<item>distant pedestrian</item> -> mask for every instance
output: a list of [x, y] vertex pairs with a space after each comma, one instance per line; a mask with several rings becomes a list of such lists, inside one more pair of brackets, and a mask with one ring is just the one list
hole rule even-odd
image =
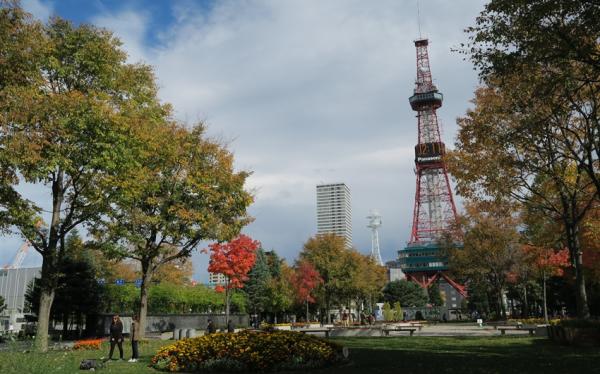
[[447, 322], [447, 317], [446, 313], [443, 313], [443, 314], [442, 318], [443, 322]]
[[349, 325], [349, 316], [347, 310], [344, 309], [342, 313], [342, 318], [341, 316], [342, 322], [342, 324], [344, 327], [348, 327]]
[[123, 358], [123, 345], [122, 347], [123, 339], [123, 324], [118, 314], [113, 316], [110, 327], [110, 347], [109, 360], [111, 360], [114, 351], [115, 345], [118, 346], [121, 361]]
[[216, 329], [214, 325], [212, 320], [210, 319], [208, 319], [208, 322], [206, 330], [207, 334], [211, 334], [216, 332]]
[[227, 324], [227, 332], [230, 333], [234, 333], [235, 329], [234, 330], [234, 325], [232, 321], [233, 320], [229, 320]]
[[138, 343], [139, 341], [140, 336], [140, 332], [139, 317], [135, 314], [132, 319], [131, 330], [132, 357], [129, 361], [130, 362], [137, 362], [139, 357]]

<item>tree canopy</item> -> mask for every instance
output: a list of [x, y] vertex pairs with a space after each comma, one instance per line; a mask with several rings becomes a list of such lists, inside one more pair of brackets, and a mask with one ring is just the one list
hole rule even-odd
[[[168, 109], [158, 103], [153, 73], [147, 65], [126, 63], [126, 54], [120, 48], [120, 42], [108, 31], [85, 24], [76, 26], [58, 17], [53, 18], [45, 25], [35, 21], [15, 3], [3, 1], [0, 5], [0, 42], [3, 62], [0, 66], [0, 205], [0, 226], [23, 236], [43, 258], [38, 326], [39, 331], [47, 331], [50, 310], [59, 280], [57, 269], [67, 235], [77, 226], [95, 221], [106, 212], [116, 187], [121, 187], [121, 175], [138, 167], [139, 141], [130, 134], [141, 119], [163, 114]], [[35, 202], [22, 194], [17, 186], [24, 182], [49, 191], [48, 200]], [[39, 332], [36, 336], [36, 347], [43, 352], [47, 349], [47, 334]]]
[[459, 183], [459, 190], [482, 187], [485, 193], [503, 193], [530, 205], [537, 205], [553, 218], [562, 220], [565, 239], [575, 270], [578, 317], [589, 317], [579, 236], [581, 223], [600, 190], [598, 162], [600, 158], [600, 90], [597, 84], [600, 80], [599, 25], [600, 8], [593, 2], [582, 0], [492, 0], [485, 7], [473, 27], [466, 29], [470, 39], [464, 51], [480, 71], [480, 75], [486, 86], [476, 92], [476, 108], [459, 121], [460, 131], [457, 146], [459, 159], [465, 170], [462, 174], [459, 168], [453, 168], [452, 173], [465, 183]]
[[424, 289], [416, 283], [405, 280], [397, 280], [388, 283], [383, 290], [383, 299], [390, 305], [398, 302], [405, 307], [420, 307], [425, 306], [428, 300], [428, 297]]

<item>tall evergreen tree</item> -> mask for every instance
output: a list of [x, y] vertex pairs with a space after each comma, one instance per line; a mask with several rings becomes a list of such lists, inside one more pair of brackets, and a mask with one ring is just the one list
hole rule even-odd
[[246, 293], [248, 310], [254, 314], [259, 314], [265, 311], [269, 296], [269, 283], [272, 278], [271, 274], [271, 270], [268, 263], [267, 256], [264, 250], [261, 247], [256, 254], [256, 260], [254, 265], [248, 275], [249, 278], [243, 290]]

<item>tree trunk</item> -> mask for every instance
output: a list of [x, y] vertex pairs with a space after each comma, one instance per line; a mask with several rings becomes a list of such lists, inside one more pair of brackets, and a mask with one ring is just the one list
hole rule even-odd
[[326, 296], [326, 316], [327, 324], [331, 324], [330, 304], [330, 298], [328, 294]]
[[48, 335], [50, 315], [51, 308], [53, 301], [55, 293], [54, 288], [50, 289], [42, 287], [40, 298], [38, 317], [37, 331], [35, 339], [35, 347], [36, 351], [41, 352], [47, 352], [48, 348]]
[[63, 182], [63, 172], [58, 169], [55, 179], [52, 184], [52, 215], [47, 246], [43, 254], [41, 280], [41, 288], [36, 338], [34, 345], [36, 350], [40, 352], [46, 352], [48, 348], [48, 333], [51, 309], [57, 285], [56, 283], [57, 247], [60, 240], [61, 232], [60, 228], [61, 218], [60, 218], [62, 203], [64, 199]]
[[229, 283], [229, 279], [226, 280], [225, 295], [225, 324], [227, 324], [229, 320], [230, 308], [230, 294]]
[[305, 302], [306, 304], [306, 322], [308, 323], [310, 321], [309, 318], [309, 310], [308, 297]]
[[544, 271], [542, 275], [543, 287], [543, 306], [544, 318], [545, 324], [549, 324], [548, 314], [547, 309], [547, 297], [546, 280], [546, 276]]
[[145, 336], [147, 321], [148, 297], [148, 288], [149, 288], [152, 276], [152, 271], [150, 261], [142, 261], [142, 282], [140, 288], [140, 302], [138, 311], [139, 325], [139, 335], [142, 340]]
[[575, 268], [575, 281], [576, 293], [575, 291], [578, 318], [583, 319], [589, 319], [590, 315], [587, 298], [583, 268], [583, 255], [579, 241], [579, 228], [577, 224], [566, 225], [567, 241], [571, 258]]
[[528, 318], [529, 314], [528, 293], [527, 295], [527, 285], [525, 284], [523, 288], [524, 294], [524, 303], [523, 307], [522, 316], [524, 318]]
[[68, 329], [69, 315], [67, 312], [64, 312], [62, 318], [63, 327], [62, 332], [62, 340], [66, 340], [67, 338]]

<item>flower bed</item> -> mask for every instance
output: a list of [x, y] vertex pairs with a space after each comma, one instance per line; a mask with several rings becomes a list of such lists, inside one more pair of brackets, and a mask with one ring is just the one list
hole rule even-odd
[[218, 333], [190, 339], [185, 339], [160, 349], [152, 359], [151, 363], [154, 368], [172, 371], [218, 371], [237, 372], [258, 371], [263, 372], [270, 371], [320, 368], [343, 361], [342, 347], [319, 337], [291, 331], [243, 331], [235, 334], [226, 334]]
[[85, 340], [79, 340], [74, 342], [73, 349], [76, 350], [98, 350], [101, 348], [101, 344], [103, 341], [103, 339], [89, 339]]

